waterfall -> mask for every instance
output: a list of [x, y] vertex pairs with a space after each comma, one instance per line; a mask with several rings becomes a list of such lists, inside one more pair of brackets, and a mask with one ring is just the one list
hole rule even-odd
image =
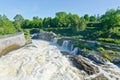
[[79, 50], [78, 46], [77, 48], [76, 46], [73, 51], [71, 53], [75, 55], [77, 55], [77, 54]]
[[66, 41], [63, 41], [62, 47], [66, 49], [68, 49], [68, 47], [69, 41], [65, 40]]
[[53, 38], [53, 43], [56, 44], [57, 44], [58, 38]]
[[71, 46], [71, 51], [72, 51], [74, 47], [72, 43]]

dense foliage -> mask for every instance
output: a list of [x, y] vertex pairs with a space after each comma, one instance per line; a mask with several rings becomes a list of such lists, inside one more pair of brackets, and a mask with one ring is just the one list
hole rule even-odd
[[27, 35], [29, 31], [32, 34], [36, 32], [40, 32], [40, 30], [51, 31], [55, 32], [56, 33], [60, 35], [58, 36], [68, 36], [76, 38], [81, 38], [88, 39], [97, 40], [105, 42], [115, 43], [119, 44], [120, 42], [120, 10], [119, 8], [117, 9], [111, 9], [107, 11], [106, 12], [105, 14], [101, 15], [92, 15], [86, 14], [83, 16], [78, 16], [77, 14], [73, 14], [64, 12], [57, 12], [55, 15], [55, 17], [46, 17], [42, 19], [37, 16], [34, 16], [32, 20], [26, 19], [23, 18], [22, 15], [18, 14], [13, 18], [13, 21], [8, 19], [5, 15], [0, 15], [0, 35], [10, 34], [22, 31], [25, 31]]

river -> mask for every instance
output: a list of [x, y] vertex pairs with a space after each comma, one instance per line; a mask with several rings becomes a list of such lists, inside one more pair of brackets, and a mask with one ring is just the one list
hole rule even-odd
[[[90, 77], [94, 77], [100, 74], [104, 74], [109, 80], [113, 80], [120, 79], [120, 69], [116, 66], [111, 63], [105, 64], [107, 65], [99, 66], [98, 66], [100, 70], [100, 73], [88, 76], [84, 71], [78, 69], [73, 65], [71, 64], [70, 60], [63, 55], [61, 54], [60, 49], [56, 44], [42, 40], [32, 40], [32, 44], [26, 45], [26, 46], [11, 52], [5, 55], [0, 58], [0, 80], [79, 80], [90, 79]], [[93, 64], [92, 61], [88, 60], [89, 62]], [[113, 77], [110, 77], [111, 76]]]

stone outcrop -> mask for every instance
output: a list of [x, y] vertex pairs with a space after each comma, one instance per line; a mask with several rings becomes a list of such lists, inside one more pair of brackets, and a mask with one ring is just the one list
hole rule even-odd
[[10, 35], [6, 37], [0, 39], [0, 56], [8, 52], [16, 49], [21, 47], [25, 45], [26, 41], [24, 34], [25, 33], [20, 32], [20, 33], [15, 34], [17, 35]]
[[93, 65], [82, 59], [81, 58], [81, 57], [70, 54], [66, 52], [60, 52], [64, 54], [62, 55], [65, 55], [72, 61], [73, 65], [74, 65], [78, 68], [85, 71], [87, 74], [92, 75], [100, 72], [99, 71], [99, 70], [97, 66]]
[[105, 74], [101, 74], [99, 75], [94, 78], [88, 79], [91, 80], [110, 80], [108, 78], [103, 75]]
[[62, 46], [62, 45], [64, 41], [64, 39], [61, 39], [61, 38], [57, 40], [57, 44], [60, 46]]
[[108, 61], [107, 60], [100, 56], [95, 54], [93, 55], [91, 54], [87, 57], [90, 59], [99, 64], [104, 64]]
[[84, 52], [80, 50], [79, 49], [79, 53], [78, 54], [90, 59], [91, 60], [98, 64], [104, 64], [108, 61], [107, 60], [99, 55], [94, 53], [93, 55], [91, 51]]
[[120, 64], [120, 58], [114, 58], [113, 61], [114, 64]]
[[40, 39], [48, 41], [52, 41], [54, 38], [55, 36], [56, 38], [56, 34], [51, 32], [43, 32], [36, 34], [31, 38], [36, 39]]

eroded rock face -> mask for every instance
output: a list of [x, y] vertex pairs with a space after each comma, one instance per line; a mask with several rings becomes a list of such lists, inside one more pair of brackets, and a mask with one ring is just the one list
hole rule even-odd
[[80, 69], [85, 71], [87, 74], [92, 75], [98, 73], [99, 73], [99, 71], [98, 67], [89, 63], [84, 60], [80, 59], [82, 58], [78, 56], [75, 56], [66, 52], [62, 52], [65, 56], [66, 54], [69, 59], [70, 57], [70, 59], [76, 67]]

